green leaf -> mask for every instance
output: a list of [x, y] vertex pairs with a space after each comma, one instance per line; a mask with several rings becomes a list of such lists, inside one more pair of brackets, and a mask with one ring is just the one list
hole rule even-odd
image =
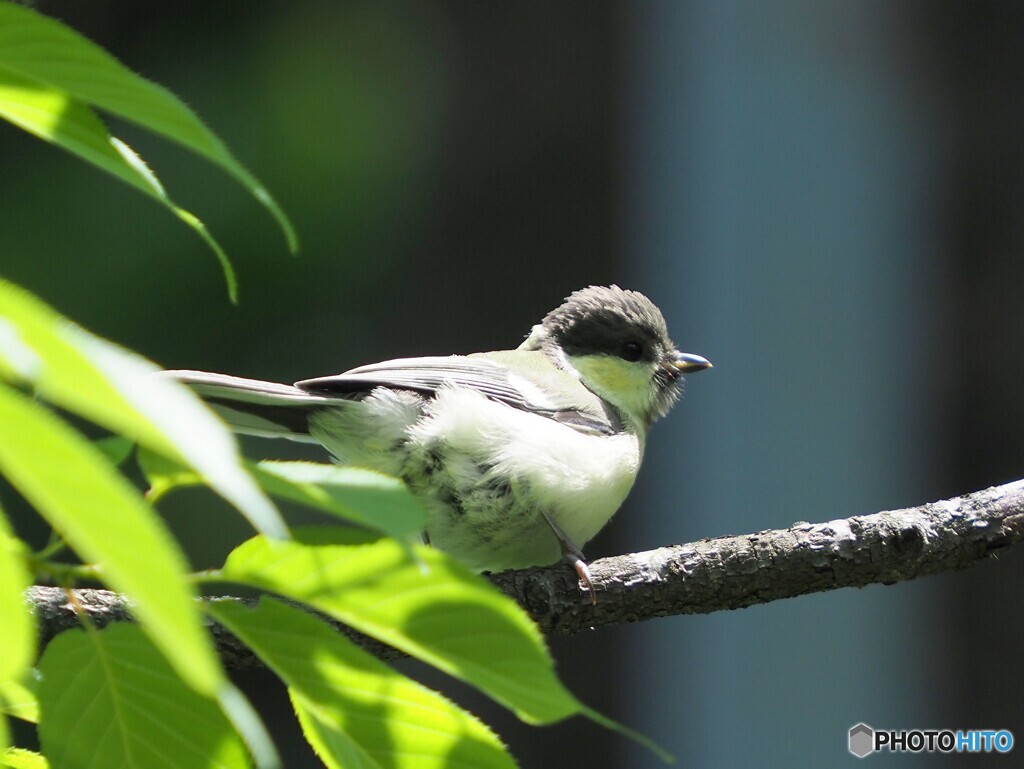
[[68, 631], [53, 639], [41, 658], [42, 683], [39, 694], [42, 712], [38, 733], [43, 751], [57, 767], [115, 767], [131, 769], [218, 767], [222, 769], [250, 766], [243, 744], [214, 702], [185, 686], [137, 626], [117, 623], [101, 631]]
[[[217, 256], [225, 276], [231, 301], [237, 302], [237, 280], [226, 254], [197, 216], [174, 203], [151, 170], [130, 147], [110, 135], [102, 122], [87, 105], [76, 100], [63, 91], [50, 88], [37, 81], [0, 67], [0, 115], [30, 133], [75, 155], [134, 187], [163, 205], [201, 236]], [[5, 7], [0, 3], [0, 18]], [[0, 21], [0, 37], [4, 29]], [[0, 59], [5, 52], [0, 48]]]
[[141, 446], [136, 455], [138, 465], [150, 487], [145, 495], [149, 501], [154, 504], [171, 491], [178, 488], [204, 485], [201, 477], [193, 470], [162, 455]]
[[264, 490], [273, 496], [306, 505], [373, 529], [400, 540], [409, 541], [418, 538], [425, 525], [425, 514], [418, 502], [400, 480], [373, 471], [327, 464], [306, 462], [263, 461], [256, 465], [254, 475]]
[[39, 719], [39, 711], [37, 695], [38, 683], [37, 677], [30, 673], [20, 680], [10, 680], [0, 683], [0, 713], [8, 715], [32, 723], [37, 723]]
[[115, 466], [120, 466], [127, 460], [135, 446], [134, 442], [121, 436], [110, 436], [97, 440], [93, 441], [93, 445]]
[[[24, 560], [26, 548], [23, 542], [14, 536], [4, 514], [0, 508], [0, 619], [3, 628], [0, 634], [0, 687], [9, 680], [22, 678], [34, 656], [36, 649], [36, 625], [24, 598], [24, 592], [31, 584], [29, 571]], [[0, 698], [4, 691], [0, 688]], [[7, 440], [6, 435], [0, 443]]]
[[37, 393], [48, 400], [197, 470], [210, 486], [239, 509], [259, 531], [275, 537], [288, 537], [287, 529], [279, 514], [242, 465], [234, 436], [189, 389], [170, 379], [157, 375], [158, 368], [141, 357], [97, 337], [75, 325], [24, 290], [0, 279], [0, 378], [33, 384]]
[[257, 769], [282, 769], [281, 761], [271, 738], [258, 713], [235, 685], [228, 685], [220, 691], [217, 698], [221, 711], [239, 734], [248, 748], [251, 756], [256, 757]]
[[231, 552], [219, 577], [281, 594], [307, 604], [479, 688], [529, 722], [550, 723], [581, 711], [581, 704], [560, 684], [540, 633], [521, 608], [480, 577], [436, 549], [420, 546], [413, 550], [391, 539], [373, 540], [361, 532], [324, 527], [295, 531], [298, 541], [272, 542], [258, 536]]
[[87, 440], [39, 405], [0, 384], [0, 423], [5, 437], [0, 442], [0, 469], [84, 560], [99, 564], [101, 577], [114, 589], [131, 595], [134, 614], [143, 622], [146, 630], [186, 681], [199, 691], [213, 695], [225, 681], [185, 576], [186, 560], [160, 518]]
[[27, 750], [16, 748], [11, 748], [0, 754], [0, 766], [10, 769], [48, 769], [49, 765], [46, 759], [43, 755]]
[[274, 216], [285, 235], [290, 251], [297, 252], [298, 244], [294, 229], [287, 217], [263, 185], [237, 161], [221, 140], [201, 122], [198, 116], [168, 90], [133, 73], [103, 49], [57, 21], [20, 6], [5, 2], [0, 5], [0, 70], [36, 81], [52, 89], [65, 93], [73, 99], [117, 115], [176, 142], [218, 166], [237, 180]]
[[[244, 462], [261, 488], [270, 495], [328, 513], [403, 541], [418, 541], [425, 523], [425, 514], [418, 502], [399, 479], [368, 470], [320, 463], [292, 461]], [[193, 471], [159, 454], [143, 449], [138, 452], [138, 463], [150, 486], [148, 498], [158, 500], [171, 490], [203, 484], [202, 479]]]
[[461, 766], [477, 769], [507, 769], [516, 765], [495, 735], [477, 719], [438, 694], [400, 674], [360, 648], [317, 617], [266, 596], [255, 609], [230, 601], [209, 604], [206, 610], [248, 646], [286, 683], [307, 737], [327, 767], [370, 769], [444, 769]]

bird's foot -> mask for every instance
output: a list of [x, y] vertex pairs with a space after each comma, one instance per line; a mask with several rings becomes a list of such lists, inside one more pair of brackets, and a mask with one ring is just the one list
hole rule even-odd
[[597, 601], [589, 569], [581, 554], [564, 553], [564, 557], [574, 568], [581, 583], [582, 583], [589, 595], [591, 605], [596, 605]]
[[591, 605], [596, 605], [597, 600], [589, 568], [586, 563], [582, 552], [569, 538], [561, 528], [548, 515], [544, 514], [544, 518], [557, 538], [564, 560], [573, 566], [580, 581], [588, 593]]

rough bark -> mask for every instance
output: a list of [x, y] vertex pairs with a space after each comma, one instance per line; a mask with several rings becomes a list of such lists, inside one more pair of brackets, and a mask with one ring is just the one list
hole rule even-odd
[[[916, 507], [818, 523], [795, 523], [791, 528], [722, 537], [596, 560], [590, 566], [598, 597], [595, 606], [586, 598], [571, 567], [561, 565], [500, 573], [489, 577], [498, 587], [522, 605], [546, 633], [574, 633], [587, 628], [681, 614], [695, 614], [734, 609], [815, 592], [879, 583], [888, 584], [968, 567], [1024, 539], [1024, 480]], [[62, 589], [34, 586], [28, 596], [40, 621], [42, 644], [78, 622]], [[105, 590], [75, 590], [76, 598], [97, 625], [132, 619], [125, 597]], [[214, 627], [218, 647], [228, 668], [254, 664], [253, 656], [229, 634]], [[396, 657], [395, 651], [341, 628], [381, 657]]]

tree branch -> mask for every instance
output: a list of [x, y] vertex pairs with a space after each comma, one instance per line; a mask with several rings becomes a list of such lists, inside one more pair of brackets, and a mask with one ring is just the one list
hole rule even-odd
[[814, 524], [799, 522], [789, 528], [705, 539], [693, 543], [597, 560], [590, 564], [597, 592], [596, 607], [581, 599], [572, 569], [553, 567], [501, 573], [491, 578], [501, 589], [525, 607], [546, 633], [574, 633], [587, 628], [682, 614], [699, 614], [744, 607], [811, 593], [878, 583], [887, 585], [928, 575], [963, 569], [1024, 539], [1024, 484], [1023, 480], [958, 497], [910, 508]]
[[[571, 568], [561, 565], [500, 573], [489, 577], [498, 587], [522, 605], [546, 633], [574, 633], [587, 628], [681, 614], [695, 614], [740, 608], [815, 592], [879, 583], [890, 584], [931, 574], [963, 569], [1024, 539], [1024, 480], [954, 498], [911, 508], [814, 524], [798, 523], [789, 528], [720, 538], [596, 560], [590, 566], [598, 598], [593, 606], [582, 591]], [[28, 597], [40, 621], [42, 644], [78, 622], [62, 589], [33, 587]], [[132, 619], [124, 597], [106, 590], [76, 590], [77, 599], [97, 625]], [[255, 663], [251, 653], [228, 634], [215, 628], [218, 647], [228, 667], [241, 667]], [[394, 651], [338, 625], [344, 631], [383, 658], [398, 656]]]

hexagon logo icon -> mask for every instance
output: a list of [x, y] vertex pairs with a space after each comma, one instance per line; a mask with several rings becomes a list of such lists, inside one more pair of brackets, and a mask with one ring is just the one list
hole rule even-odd
[[874, 752], [873, 741], [873, 728], [863, 723], [860, 723], [850, 728], [848, 736], [848, 749], [850, 753], [859, 758], [863, 758]]

